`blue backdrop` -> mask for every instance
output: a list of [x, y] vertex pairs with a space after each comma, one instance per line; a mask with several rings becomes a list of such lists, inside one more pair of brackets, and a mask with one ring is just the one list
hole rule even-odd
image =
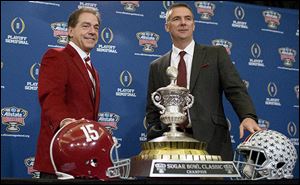
[[[102, 18], [99, 41], [91, 55], [93, 63], [100, 73], [101, 85], [101, 105], [99, 115], [100, 122], [113, 128], [114, 135], [119, 138], [121, 145], [120, 157], [131, 157], [140, 153], [140, 143], [146, 139], [143, 121], [145, 112], [148, 71], [150, 62], [167, 52], [171, 47], [171, 41], [168, 33], [164, 30], [165, 15], [166, 9], [174, 1], [134, 1], [92, 2], [77, 1], [72, 2], [54, 1], [50, 2], [32, 1], [23, 2], [1, 1], [1, 151], [1, 177], [31, 178], [34, 172], [32, 168], [40, 125], [40, 108], [37, 96], [38, 73], [42, 56], [47, 49], [57, 47], [65, 47], [67, 35], [67, 22], [69, 14], [75, 9], [86, 6], [100, 10]], [[228, 2], [187, 1], [194, 11], [196, 28], [194, 38], [197, 43], [209, 45], [224, 45], [246, 85], [256, 107], [260, 126], [266, 128], [277, 130], [289, 137], [295, 146], [299, 155], [299, 30], [299, 11], [295, 10], [264, 7]], [[230, 126], [234, 148], [241, 142], [238, 131], [239, 121], [230, 104], [224, 99], [227, 119]], [[299, 179], [299, 159], [294, 172], [295, 177]]]

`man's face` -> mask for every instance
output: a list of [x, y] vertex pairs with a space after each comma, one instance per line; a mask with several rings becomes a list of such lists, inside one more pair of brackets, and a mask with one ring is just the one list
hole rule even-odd
[[173, 40], [179, 41], [180, 40], [192, 40], [193, 36], [193, 32], [195, 28], [194, 20], [193, 15], [191, 11], [185, 7], [175, 7], [177, 8], [173, 8], [170, 13], [168, 22], [165, 25], [165, 27], [166, 31], [170, 33]]
[[88, 53], [93, 49], [98, 41], [99, 32], [99, 28], [100, 26], [97, 18], [94, 14], [85, 12], [79, 16], [78, 21], [78, 22], [74, 28], [70, 27], [68, 29], [68, 33], [71, 38], [71, 42], [72, 41], [85, 52]]

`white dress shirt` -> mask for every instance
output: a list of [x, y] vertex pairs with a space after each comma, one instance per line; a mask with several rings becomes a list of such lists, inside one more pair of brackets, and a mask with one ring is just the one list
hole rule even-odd
[[184, 56], [185, 64], [186, 62], [187, 76], [187, 89], [189, 89], [190, 85], [190, 80], [192, 64], [193, 55], [194, 51], [195, 42], [193, 39], [190, 44], [183, 50], [181, 50], [173, 45], [172, 46], [171, 62], [171, 66], [177, 67], [176, 68], [177, 70], [179, 62], [180, 61], [180, 57], [179, 55], [180, 51], [184, 51], [187, 53]]

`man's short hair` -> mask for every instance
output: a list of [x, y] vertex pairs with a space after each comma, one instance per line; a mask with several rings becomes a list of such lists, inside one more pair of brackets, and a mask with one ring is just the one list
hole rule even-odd
[[165, 19], [166, 23], [169, 21], [169, 18], [171, 10], [178, 7], [184, 7], [190, 10], [192, 13], [193, 15], [193, 12], [191, 8], [188, 4], [184, 3], [175, 3], [171, 5], [170, 5], [167, 10]]
[[100, 19], [100, 13], [94, 9], [90, 8], [87, 8], [86, 7], [78, 9], [73, 12], [72, 13], [69, 17], [68, 23], [68, 27], [72, 27], [73, 28], [77, 25], [79, 17], [82, 13], [91, 13], [95, 15], [97, 17], [99, 25], [100, 25], [101, 20]]

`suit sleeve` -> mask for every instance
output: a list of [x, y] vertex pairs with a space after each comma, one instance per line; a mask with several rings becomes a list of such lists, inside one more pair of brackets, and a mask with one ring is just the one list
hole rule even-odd
[[247, 91], [247, 89], [240, 77], [237, 70], [236, 70], [229, 57], [225, 48], [224, 47], [220, 47], [218, 48], [218, 52], [219, 64], [218, 62], [221, 82], [226, 97], [233, 107], [238, 116], [240, 121], [248, 117], [253, 119], [257, 121], [257, 117], [255, 109], [252, 101]]
[[54, 133], [59, 127], [59, 124], [61, 120], [68, 117], [72, 118], [73, 116], [68, 112], [67, 103], [65, 99], [66, 94], [66, 90], [68, 79], [68, 67], [64, 60], [66, 60], [62, 53], [53, 49], [49, 49], [43, 57], [39, 73], [38, 94], [39, 99], [41, 107], [43, 114], [43, 119], [48, 120], [50, 127]]

